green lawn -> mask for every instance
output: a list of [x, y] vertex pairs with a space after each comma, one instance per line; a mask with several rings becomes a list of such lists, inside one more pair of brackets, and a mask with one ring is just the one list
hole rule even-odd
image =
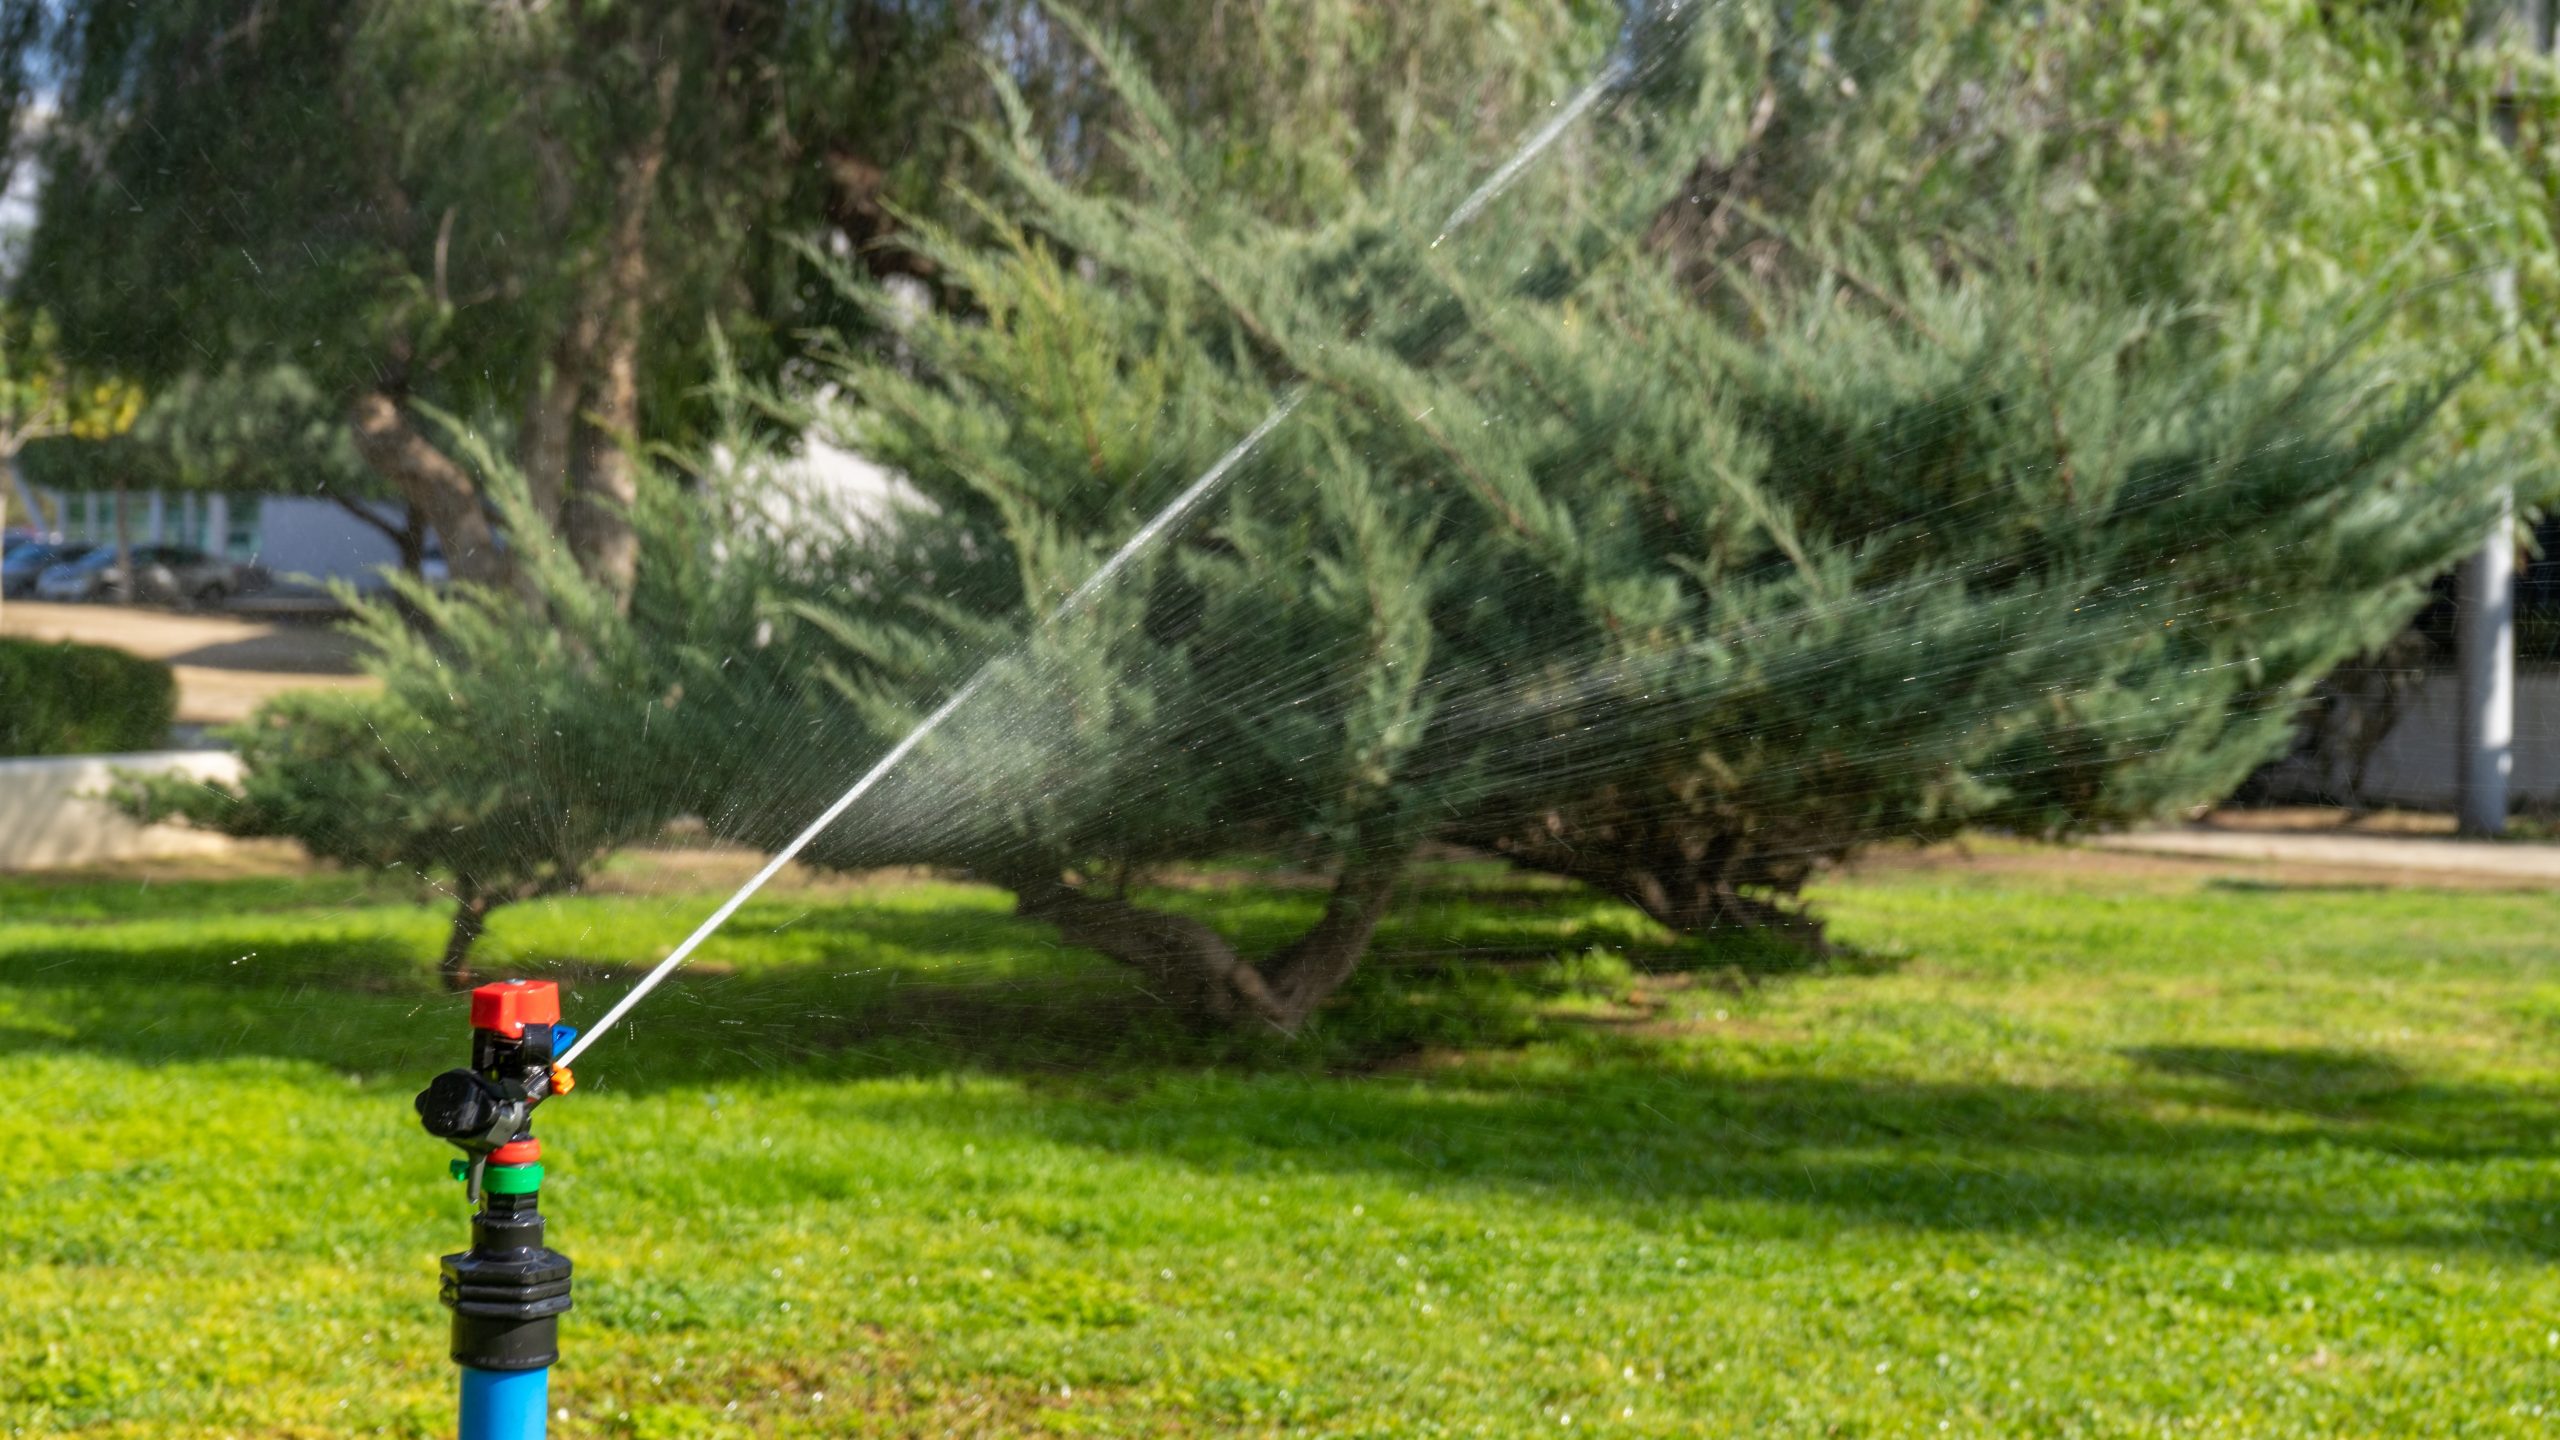
[[[554, 1434], [2376, 1435], [2545, 1433], [2560, 1422], [2560, 1151], [2560, 898], [2236, 884], [2152, 867], [2137, 874], [1880, 870], [1821, 894], [1854, 957], [1817, 973], [1755, 980], [1751, 953], [1682, 950], [1627, 913], [1575, 893], [1448, 871], [1416, 896], [1322, 1036], [1296, 1046], [1204, 1039], [1155, 1019], [1120, 975], [1012, 920], [994, 893], [943, 884], [799, 891], [758, 904], [580, 1069], [580, 1091], [544, 1109], [554, 1241], [580, 1264]], [[464, 1205], [407, 1097], [463, 1053], [463, 1010], [427, 974], [441, 921], [380, 884], [322, 878], [0, 885], [0, 1433], [437, 1435], [450, 1425], [433, 1257], [465, 1238]], [[568, 900], [501, 914], [490, 960], [571, 979], [576, 1015], [593, 1015], [713, 901], [704, 891]], [[1304, 918], [1307, 894], [1267, 886], [1166, 897], [1262, 930]]]

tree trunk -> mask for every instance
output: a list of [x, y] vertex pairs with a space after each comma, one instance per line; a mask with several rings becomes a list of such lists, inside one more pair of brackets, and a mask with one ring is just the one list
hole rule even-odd
[[528, 396], [517, 456], [535, 512], [557, 531], [563, 527], [564, 509], [570, 489], [571, 452], [585, 360], [584, 348], [593, 338], [573, 336], [556, 347], [549, 372]]
[[1148, 910], [1120, 900], [1098, 899], [1054, 878], [1014, 883], [1019, 914], [1053, 925], [1068, 944], [1096, 951], [1138, 970], [1167, 1005], [1200, 1018], [1231, 1023], [1254, 1019], [1288, 1031], [1287, 1012], [1260, 976], [1212, 927], [1188, 917]]
[[424, 566], [427, 548], [428, 526], [425, 516], [416, 506], [403, 506], [403, 520], [393, 538], [399, 557], [399, 563], [403, 571], [414, 578], [424, 579]]
[[1599, 816], [1573, 817], [1554, 811], [1522, 821], [1462, 827], [1455, 838], [1500, 855], [1523, 868], [1575, 880], [1635, 906], [1667, 928], [1684, 935], [1701, 935], [1720, 929], [1758, 929], [1780, 935], [1816, 953], [1828, 952], [1822, 923], [1803, 912], [1744, 892], [1746, 886], [1792, 896], [1811, 873], [1814, 856], [1799, 847], [1722, 831], [1679, 809], [1677, 799], [1663, 795], [1663, 812], [1646, 809], [1642, 796], [1624, 797], [1613, 787], [1603, 787], [1594, 800]]
[[438, 974], [447, 991], [458, 992], [472, 988], [474, 977], [470, 964], [471, 951], [483, 932], [493, 905], [484, 899], [470, 898], [458, 902], [438, 968]]
[[1325, 913], [1310, 930], [1259, 967], [1245, 961], [1215, 929], [1196, 919], [1091, 896], [1053, 877], [1006, 882], [1016, 893], [1019, 914], [1054, 925], [1068, 944], [1096, 951], [1139, 970], [1168, 1004], [1200, 1019], [1231, 1024], [1258, 1023], [1295, 1035], [1356, 970], [1409, 860], [1412, 848], [1404, 845], [1348, 860], [1331, 893]]
[[681, 67], [670, 60], [656, 76], [656, 120], [650, 133], [625, 157], [615, 185], [613, 221], [603, 261], [589, 285], [571, 333], [593, 335], [577, 377], [582, 396], [569, 452], [570, 488], [563, 514], [563, 532], [582, 569], [627, 604], [637, 577], [639, 544], [632, 513], [638, 501], [639, 369], [650, 268], [646, 242], [660, 174], [666, 158]]
[[115, 540], [117, 555], [116, 567], [123, 578], [123, 592], [117, 598], [122, 604], [131, 605], [138, 601], [139, 577], [135, 572], [132, 551], [129, 494], [120, 479], [114, 489], [116, 519]]
[[1262, 968], [1281, 1012], [1280, 1027], [1295, 1033], [1355, 971], [1387, 910], [1394, 890], [1404, 873], [1411, 853], [1410, 846], [1361, 853], [1346, 861], [1331, 893], [1324, 914], [1312, 929], [1277, 954]]
[[452, 579], [494, 585], [507, 583], [512, 568], [482, 506], [478, 490], [467, 473], [418, 432], [393, 396], [378, 390], [360, 394], [350, 407], [350, 421], [359, 453], [417, 514], [423, 514], [441, 538]]

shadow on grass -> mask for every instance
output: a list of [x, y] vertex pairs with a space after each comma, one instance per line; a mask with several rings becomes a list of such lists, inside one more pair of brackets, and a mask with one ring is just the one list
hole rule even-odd
[[2385, 893], [2396, 887], [2382, 882], [2302, 881], [2225, 876], [2217, 876], [2206, 879], [2202, 888], [2212, 891], [2241, 894], [2324, 894], [2365, 895]]
[[[1310, 1039], [1202, 1033], [1178, 1023], [1128, 972], [1056, 946], [1048, 931], [991, 913], [859, 905], [751, 909], [743, 923], [856, 957], [696, 969], [675, 979], [582, 1069], [592, 1091], [633, 1095], [770, 1080], [999, 1073], [1028, 1082], [1014, 1102], [942, 1087], [820, 1092], [814, 1111], [1173, 1160], [1218, 1175], [1330, 1173], [1353, 1185], [1497, 1187], [1617, 1215], [1678, 1217], [1712, 1205], [1724, 1223], [1788, 1224], [1791, 1211], [1942, 1231], [2054, 1230], [2273, 1249], [2411, 1245], [2552, 1255], [2560, 1237], [2528, 1184], [2549, 1156], [2560, 1105], [2530, 1087], [2430, 1085], [2386, 1058], [2358, 1052], [2184, 1045], [2134, 1048], [2132, 1084], [2071, 1086], [1847, 1075], [1826, 1064], [1776, 1065], [1703, 1035], [1640, 1033], [1555, 1018], [1539, 1008], [1578, 974], [1574, 958], [1622, 933], [1623, 920], [1566, 894], [1554, 908], [1416, 910], [1383, 944], [1446, 956], [1366, 971]], [[95, 925], [12, 948], [0, 980], [21, 1011], [0, 1033], [0, 1053], [89, 1052], [146, 1064], [271, 1057], [371, 1079], [371, 1098], [404, 1125], [408, 1092], [461, 1056], [466, 1001], [433, 989], [422, 955], [382, 934], [292, 939], [235, 958], [194, 945], [142, 944]], [[571, 959], [523, 967], [565, 980], [572, 1017], [596, 1014], [645, 967]], [[1307, 896], [1247, 896], [1245, 928], [1282, 934], [1312, 910]], [[1458, 963], [1484, 946], [1556, 961], [1543, 968]], [[1344, 1075], [1422, 1056], [1385, 1077]], [[1734, 1220], [1735, 1207], [1776, 1206], [1758, 1221]]]
[[[358, 1076], [433, 1074], [464, 1057], [469, 998], [438, 986], [422, 948], [374, 931], [263, 940], [245, 952], [226, 944], [137, 943], [111, 926], [83, 926], [10, 947], [0, 981], [41, 1023], [0, 1034], [0, 1052], [37, 1048], [90, 1051], [150, 1064], [265, 1057], [315, 1064]], [[609, 1075], [628, 1091], [729, 1081], [756, 1072], [832, 1061], [843, 1070], [847, 1042], [899, 1028], [977, 1042], [955, 1047], [949, 1064], [966, 1064], [973, 1049], [987, 1059], [1039, 1034], [1042, 1013], [1062, 1015], [1053, 1044], [1064, 1050], [1100, 1026], [1071, 1018], [1097, 1001], [1115, 1012], [1149, 1009], [1144, 994], [1099, 961], [1059, 971], [1054, 944], [1043, 958], [1027, 927], [991, 924], [983, 914], [954, 917], [880, 911], [859, 920], [794, 916], [791, 926], [821, 933], [837, 925], [858, 930], [871, 947], [861, 963], [770, 965], [748, 979], [717, 960], [702, 962], [673, 977], [614, 1037]], [[502, 973], [561, 981], [570, 1019], [598, 1014], [648, 967], [572, 957], [517, 957]], [[931, 969], [886, 962], [901, 956], [930, 956]], [[953, 1005], [975, 1012], [959, 1019], [944, 1014]]]
[[2120, 1053], [2138, 1064], [2163, 1073], [2213, 1081], [2244, 1102], [2263, 1107], [2325, 1114], [2358, 1111], [2406, 1096], [2417, 1087], [2417, 1079], [2400, 1061], [2368, 1052], [2312, 1047], [2286, 1048], [2234, 1046], [2163, 1045], [2130, 1048]]
[[[991, 1111], [924, 1094], [896, 1101], [891, 1117], [1128, 1155], [1170, 1155], [1210, 1175], [1287, 1178], [1312, 1171], [1354, 1177], [1400, 1192], [1482, 1187], [1523, 1192], [1685, 1228], [1705, 1217], [1714, 1230], [1801, 1229], [1804, 1211], [1937, 1232], [2070, 1232], [2112, 1239], [2298, 1252], [2381, 1246], [2480, 1250], [2545, 1258], [2560, 1252], [2560, 1228], [2537, 1180], [2512, 1174], [2446, 1202], [2437, 1192], [2485, 1161], [2547, 1157], [2548, 1105], [2522, 1107], [2513, 1093], [2452, 1087], [2431, 1092], [2411, 1125], [2362, 1132], [2331, 1128], [2274, 1129], [2207, 1119], [2149, 1120], [2125, 1093], [1973, 1083], [1882, 1083], [1814, 1076], [1695, 1072], [1674, 1084], [1656, 1068], [1606, 1063], [1564, 1080], [1413, 1085], [1188, 1082], [1154, 1087], [1114, 1108], [1080, 1093]], [[2429, 1136], [2436, 1121], [2486, 1104], [2505, 1107], [2488, 1129], [2457, 1137]], [[1758, 1216], [1733, 1214], [1734, 1205], [1773, 1207]]]

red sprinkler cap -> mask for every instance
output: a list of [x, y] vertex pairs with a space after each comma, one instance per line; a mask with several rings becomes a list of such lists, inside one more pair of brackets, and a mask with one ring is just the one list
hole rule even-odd
[[471, 993], [471, 1024], [476, 1029], [489, 1031], [511, 1040], [521, 1040], [526, 1024], [556, 1024], [560, 1015], [557, 985], [553, 982], [514, 980], [480, 986]]

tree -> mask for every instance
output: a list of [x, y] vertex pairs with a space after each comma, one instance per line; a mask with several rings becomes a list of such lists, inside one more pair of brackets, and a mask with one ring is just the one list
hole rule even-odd
[[[20, 458], [28, 446], [56, 438], [89, 442], [109, 439], [132, 428], [141, 407], [140, 389], [120, 379], [85, 375], [64, 360], [58, 327], [47, 314], [15, 312], [0, 315], [0, 468], [15, 482]], [[5, 521], [9, 494], [16, 485], [0, 486], [0, 523]]]
[[340, 412], [308, 374], [290, 365], [259, 371], [231, 368], [181, 374], [149, 399], [128, 431], [104, 444], [40, 444], [27, 451], [23, 466], [35, 482], [51, 489], [196, 491], [251, 495], [304, 494], [328, 501], [393, 545], [404, 571], [420, 575], [429, 548], [426, 517], [404, 504], [357, 455]]
[[[881, 268], [928, 277], [950, 302], [919, 316], [848, 280], [853, 320], [814, 338], [744, 432], [817, 423], [901, 473], [923, 504], [895, 526], [834, 534], [806, 508], [746, 527], [763, 500], [734, 494], [717, 542], [658, 543], [644, 504], [630, 613], [589, 548], [586, 601], [536, 615], [530, 687], [506, 641], [418, 649], [392, 690], [483, 797], [539, 738], [502, 712], [529, 690], [627, 749], [677, 713], [696, 743], [545, 791], [578, 844], [498, 843], [540, 812], [497, 809], [462, 826], [492, 865], [611, 844], [617, 816], [697, 810], [717, 831], [773, 846], [937, 705], [968, 697], [936, 739], [810, 851], [818, 863], [960, 865], [1013, 890], [1023, 911], [1146, 972], [1155, 991], [1198, 1015], [1296, 1029], [1354, 969], [1408, 859], [1431, 838], [1464, 840], [1610, 888], [1684, 929], [1731, 922], [1811, 929], [1792, 893], [1820, 857], [1986, 818], [2036, 831], [2115, 821], [2217, 793], [2282, 739], [2302, 689], [2347, 648], [2384, 634], [2477, 519], [2496, 457], [2470, 418], [2474, 332], [2405, 307], [2346, 304], [2391, 272], [2360, 251], [2271, 302], [2250, 248], [2299, 249], [2340, 216], [2396, 213], [2304, 184], [2231, 196], [2232, 152], [2199, 120], [2151, 152], [2149, 42], [2113, 52], [2128, 110], [2072, 124], [2062, 103], [2108, 77], [2108, 51], [2034, 9], [1967, 26], [1945, 6], [1747, 6], [1621, 75], [1616, 112], [1501, 199], [1494, 222], [1443, 237], [1439, 223], [1473, 178], [1436, 150], [1345, 167], [1319, 206], [1285, 181], [1236, 185], [1237, 150], [1143, 83], [1137, 62], [1069, 19], [1023, 19], [1025, 50], [1080, 35], [1067, 103], [1005, 70], [975, 171], [993, 179]], [[1322, 916], [1271, 954], [1131, 899], [1145, 867], [1269, 843], [1317, 855], [1335, 877]], [[1063, 603], [1172, 491], [1229, 462], [1231, 487], [1097, 594]], [[2534, 191], [2423, 136], [2457, 192], [2521, 224]], [[2240, 133], [2265, 80], [2241, 65], [2199, 85]], [[2316, 178], [2339, 137], [2306, 125], [2261, 170]], [[535, 285], [570, 316], [604, 246]], [[2327, 82], [2371, 56], [2306, 46]], [[647, 114], [646, 64], [606, 88]], [[582, 223], [610, 226], [615, 162]], [[2082, 203], [2092, 175], [2127, 184], [2114, 205]]]
[[[457, 578], [496, 582], [509, 570], [476, 478], [421, 424], [422, 404], [511, 427], [538, 515], [602, 581], [630, 594], [637, 453], [647, 441], [681, 434], [680, 415], [643, 425], [653, 311], [699, 316], [750, 308], [742, 255], [770, 223], [792, 159], [765, 144], [793, 116], [770, 103], [780, 81], [752, 43], [793, 44], [806, 9], [775, 4], [481, 6], [186, 0], [142, 13], [121, 5], [70, 6], [54, 40], [62, 109], [44, 144], [45, 177], [23, 285], [74, 318], [85, 350], [172, 383], [186, 373], [299, 371], [320, 385], [363, 461], [442, 534]], [[661, 400], [691, 383], [680, 371], [656, 382]]]
[[[915, 763], [810, 850], [822, 864], [958, 864], [1014, 890], [1024, 913], [1147, 973], [1161, 994], [1201, 1014], [1296, 1029], [1352, 970], [1414, 848], [1451, 837], [1601, 886], [1682, 931], [1732, 924], [1812, 927], [1787, 901], [1821, 858], [1987, 819], [2039, 833], [2124, 820], [2220, 794], [2283, 744], [2299, 697], [2333, 663], [2390, 632], [2478, 523], [2499, 467], [2450, 449], [2437, 422], [2451, 386], [2431, 355], [2337, 312], [2283, 344], [2234, 307], [2128, 299], [2105, 257], [2126, 241], [2095, 215], [2036, 220], [2041, 171], [2012, 168], [1998, 249], [1958, 222], [1886, 245], [1759, 222], [1789, 246], [1786, 263], [1701, 286], [1676, 247], [1638, 243], [1693, 184], [1659, 157], [1703, 152], [1727, 116], [1684, 126], [1642, 109], [1509, 198], [1501, 222], [1442, 244], [1432, 175], [1373, 195], [1329, 223], [1289, 227], [1214, 186], [1216, 160], [1100, 41], [1132, 110], [1123, 150], [1153, 193], [1130, 203], [1058, 185], [1027, 126], [995, 139], [1021, 220], [982, 245], [927, 231], [925, 252], [971, 303], [912, 323], [902, 364], [844, 347], [832, 368], [841, 435], [904, 474], [933, 508], [844, 569], [866, 580], [805, 593], [770, 664], [829, 681], [835, 700], [766, 708], [768, 754], [879, 754], [1008, 633], [1026, 636]], [[1247, 958], [1216, 928], [1130, 901], [1132, 871], [1282, 838], [1315, 850], [1336, 874], [1323, 916], [1275, 954]], [[1163, 498], [1276, 413], [1212, 520], [1195, 520], [1093, 602], [1044, 618]], [[783, 784], [715, 821], [771, 844], [815, 806], [797, 765]]]
[[[384, 485], [443, 533], [457, 578], [494, 583], [553, 534], [612, 595], [646, 592], [632, 570], [643, 544], [629, 524], [646, 445], [681, 438], [709, 347], [652, 317], [711, 315], [736, 349], [779, 370], [806, 321], [852, 313], [806, 269], [800, 244], [829, 236], [881, 271], [910, 270], [917, 253], [885, 245], [899, 210], [943, 198], [941, 162], [971, 153], [950, 143], [947, 81], [993, 56], [1035, 94], [1056, 167], [1104, 184], [1111, 178], [1076, 141], [1116, 99], [1037, 13], [1014, 5], [403, 6], [187, 0], [149, 9], [76, 3], [41, 37], [38, 6], [10, 7], [10, 58], [42, 50], [61, 113], [38, 147], [46, 172], [25, 286], [75, 314], [84, 351], [149, 371], [169, 401], [129, 458], [164, 465], [194, 484], [230, 483], [236, 462], [265, 463], [232, 420], [320, 459], [317, 484], [344, 501], [331, 446], [302, 422], [317, 402]], [[1186, 44], [1199, 11], [1155, 6], [1156, 32], [1198, 64], [1194, 101], [1233, 120], [1229, 179], [1312, 206], [1345, 177], [1427, 153], [1439, 109], [1425, 97], [1474, 91], [1476, 125], [1551, 88], [1569, 53], [1488, 43], [1474, 1], [1415, 7], [1314, 6], [1227, 27], [1224, 6], [1207, 12], [1208, 49]], [[483, 748], [403, 681], [385, 706], [283, 706], [247, 733], [251, 786], [198, 818], [260, 833], [295, 833], [324, 855], [445, 875], [470, 917], [507, 898], [569, 883], [617, 819], [561, 827], [562, 842], [510, 860], [498, 838], [530, 819], [517, 808], [481, 810], [512, 747]], [[500, 547], [481, 478], [419, 418], [441, 406], [511, 436], [533, 530]], [[357, 836], [344, 817], [382, 809], [402, 776], [375, 731], [418, 750], [406, 772], [439, 799], [387, 810], [414, 820]], [[1521, 0], [1506, 6], [1544, 34], [1605, 34], [1604, 6], [1565, 21]], [[485, 640], [500, 618], [464, 608], [443, 614]], [[1424, 61], [1446, 45], [1480, 62], [1459, 73]], [[438, 661], [513, 666], [466, 643]], [[1383, 53], [1404, 59], [1400, 75], [1353, 63]], [[574, 805], [572, 793], [540, 784], [525, 791]], [[457, 956], [477, 925], [457, 922]]]
[[[808, 268], [804, 249], [832, 244], [860, 263], [913, 271], [914, 252], [887, 244], [902, 211], [945, 207], [959, 146], [950, 122], [985, 110], [980, 63], [1006, 67], [1035, 98], [1053, 166], [1096, 172], [1088, 140], [1111, 98], [1038, 10], [1009, 0], [500, 4], [191, 0], [149, 6], [0, 0], [0, 56], [10, 77], [42, 73], [61, 103], [38, 149], [45, 173], [22, 287], [69, 318], [84, 356], [174, 390], [182, 376], [300, 372], [320, 388], [365, 464], [441, 534], [456, 578], [497, 583], [509, 569], [476, 477], [434, 439], [421, 407], [466, 415], [510, 440], [538, 516], [596, 576], [627, 596], [638, 544], [628, 521], [648, 447], [701, 440], [713, 325], [754, 374], [780, 373], [810, 326], [855, 320]], [[1124, 3], [1193, 68], [1192, 103], [1229, 119], [1228, 178], [1318, 204], [1352, 174], [1415, 153], [1470, 87], [1510, 105], [1545, 87], [1569, 51], [1502, 43], [1475, 0], [1405, 6], [1206, 7]], [[1604, 6], [1585, 2], [1566, 19], [1533, 0], [1500, 0], [1494, 13], [1559, 40], [1605, 32]], [[1394, 75], [1357, 63], [1382, 54], [1405, 62]], [[1444, 71], [1442, 52], [1482, 63]]]
[[[755, 613], [711, 560], [706, 536], [688, 502], [656, 485], [642, 493], [642, 528], [659, 545], [627, 607], [609, 584], [586, 574], [557, 540], [518, 552], [526, 593], [463, 586], [448, 594], [404, 579], [398, 605], [344, 595], [380, 694], [294, 693], [278, 697], [225, 735], [243, 760], [238, 784], [213, 786], [166, 776], [128, 777], [116, 798], [138, 820], [180, 820], [236, 836], [291, 838], [320, 860], [412, 874], [454, 903], [438, 973], [452, 989], [472, 984], [471, 951], [499, 907], [576, 890], [604, 855], [657, 834], [721, 776], [724, 759], [707, 717], [725, 713], [723, 659], [750, 638], [717, 628]], [[529, 503], [496, 456], [467, 448], [514, 511]]]

